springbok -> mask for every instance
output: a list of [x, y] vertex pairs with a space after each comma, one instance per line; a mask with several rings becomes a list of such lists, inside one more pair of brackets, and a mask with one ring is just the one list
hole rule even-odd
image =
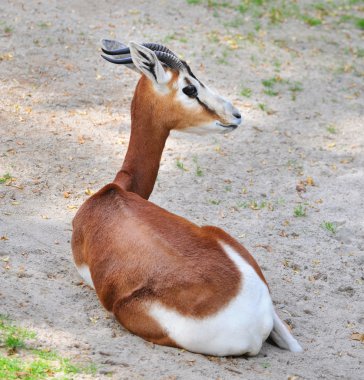
[[218, 356], [237, 355], [256, 355], [269, 335], [281, 347], [296, 352], [303, 350], [274, 310], [267, 283], [256, 261], [241, 244], [220, 228], [209, 226], [200, 227], [179, 216], [173, 214], [146, 200], [152, 191], [158, 170], [162, 151], [171, 129], [195, 132], [225, 131], [235, 129], [241, 122], [240, 113], [231, 103], [211, 90], [195, 77], [188, 65], [162, 45], [129, 43], [130, 48], [114, 41], [104, 41], [104, 52], [109, 55], [120, 55], [117, 59], [104, 56], [108, 61], [127, 65], [142, 74], [135, 91], [131, 108], [131, 135], [128, 150], [122, 167], [115, 179], [92, 196], [80, 207], [73, 221], [72, 250], [78, 271], [88, 285], [94, 288], [103, 306], [114, 314], [117, 320], [132, 333], [157, 344], [178, 347], [194, 352]]

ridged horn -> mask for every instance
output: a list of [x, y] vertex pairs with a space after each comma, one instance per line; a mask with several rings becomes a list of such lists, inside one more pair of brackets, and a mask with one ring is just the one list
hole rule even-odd
[[164, 63], [169, 67], [173, 69], [180, 70], [184, 68], [183, 64], [179, 59], [179, 58], [166, 52], [159, 51], [155, 51], [155, 53], [157, 57], [160, 61]]
[[[142, 43], [142, 45], [148, 48], [153, 51], [159, 51], [167, 53], [171, 55], [176, 56], [172, 51], [163, 45], [155, 43]], [[130, 54], [130, 50], [128, 46], [124, 48], [113, 50], [108, 50], [102, 47], [102, 51], [106, 54], [111, 55], [119, 55]]]

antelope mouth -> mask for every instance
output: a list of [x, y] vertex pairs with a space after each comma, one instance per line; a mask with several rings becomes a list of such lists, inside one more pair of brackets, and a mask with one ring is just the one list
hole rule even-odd
[[224, 133], [233, 131], [234, 130], [238, 127], [238, 124], [226, 124], [218, 123], [218, 125], [226, 129], [224, 132]]

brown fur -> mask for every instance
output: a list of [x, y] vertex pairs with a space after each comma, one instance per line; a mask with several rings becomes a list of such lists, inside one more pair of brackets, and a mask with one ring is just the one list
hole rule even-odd
[[109, 184], [87, 200], [78, 212], [73, 222], [74, 230], [72, 240], [72, 247], [76, 265], [85, 264], [89, 266], [95, 289], [100, 300], [106, 309], [114, 313], [118, 321], [132, 332], [154, 343], [177, 346], [148, 314], [147, 310], [151, 302], [156, 301], [184, 315], [199, 318], [214, 314], [230, 301], [237, 293], [243, 280], [235, 265], [226, 255], [218, 242], [226, 242], [239, 252], [245, 260], [251, 264], [264, 281], [264, 277], [255, 261], [241, 245], [223, 231], [215, 227], [207, 226], [202, 228], [147, 201], [135, 194], [122, 190], [115, 184]]

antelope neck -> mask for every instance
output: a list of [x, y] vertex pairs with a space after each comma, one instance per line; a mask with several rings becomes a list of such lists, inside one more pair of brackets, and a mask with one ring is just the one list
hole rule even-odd
[[132, 121], [130, 139], [128, 149], [121, 169], [117, 174], [114, 180], [120, 187], [127, 191], [136, 193], [145, 199], [148, 199], [153, 189], [158, 172], [162, 153], [169, 134], [169, 130], [164, 130], [159, 126], [154, 124], [150, 118], [144, 117], [140, 119]]

